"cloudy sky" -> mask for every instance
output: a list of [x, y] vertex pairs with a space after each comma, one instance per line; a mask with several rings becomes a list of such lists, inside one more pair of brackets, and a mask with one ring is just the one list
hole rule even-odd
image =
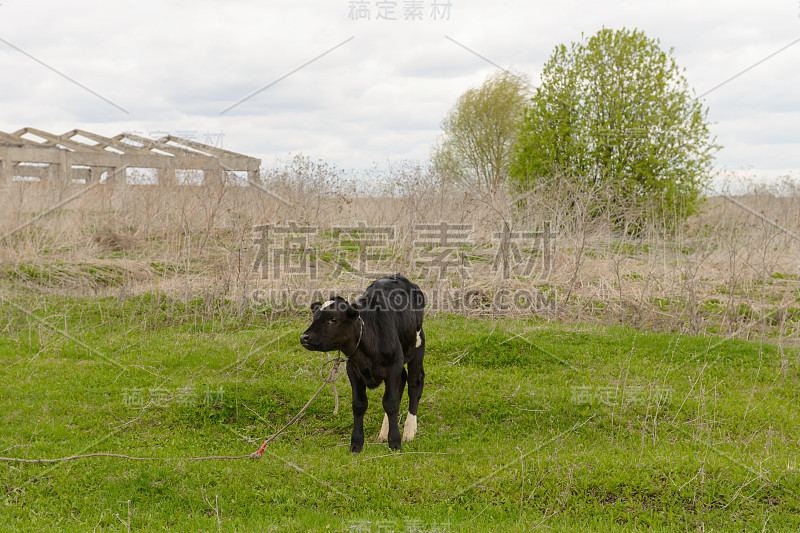
[[777, 174], [800, 167], [800, 8], [799, 0], [731, 1], [634, 1], [613, 0], [545, 2], [450, 0], [165, 1], [102, 2], [98, 1], [1, 0], [0, 9], [0, 131], [12, 132], [28, 125], [60, 134], [77, 127], [110, 136], [125, 130], [152, 137], [170, 133], [260, 157], [266, 167], [286, 160], [289, 154], [302, 153], [350, 169], [382, 168], [403, 160], [425, 160], [440, 131], [441, 119], [463, 91], [479, 84], [499, 66], [526, 72], [535, 85], [553, 47], [594, 33], [601, 28], [638, 28], [670, 47], [697, 94], [703, 94], [718, 142], [724, 146], [716, 161], [720, 168]]

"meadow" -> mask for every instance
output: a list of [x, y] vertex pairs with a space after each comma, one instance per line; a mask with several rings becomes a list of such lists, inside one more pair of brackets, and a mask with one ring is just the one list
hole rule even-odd
[[[262, 187], [136, 186], [7, 184], [0, 216], [0, 457], [37, 459], [103, 452], [158, 459], [141, 462], [102, 456], [47, 465], [0, 460], [0, 530], [407, 531], [639, 531], [798, 531], [800, 496], [796, 448], [799, 442], [797, 396], [800, 313], [800, 193], [792, 181], [709, 198], [698, 214], [672, 227], [650, 223], [622, 229], [598, 215], [604, 195], [584, 199], [564, 190], [520, 197], [444, 188], [416, 167], [400, 168], [379, 188], [365, 191], [326, 165], [298, 157], [286, 170], [265, 173]], [[333, 293], [355, 296], [378, 274], [406, 272], [428, 295], [426, 377], [417, 439], [395, 454], [375, 441], [382, 420], [378, 392], [372, 393], [365, 426], [368, 442], [360, 456], [348, 453], [351, 420], [347, 379], [338, 377], [339, 413], [333, 415], [333, 389], [326, 387], [301, 420], [268, 446], [261, 459], [193, 461], [191, 457], [249, 454], [296, 413], [320, 385], [321, 356], [301, 349], [297, 339], [310, 320], [308, 305]]]
[[122, 304], [113, 299], [41, 301], [31, 315], [6, 306], [0, 357], [3, 392], [0, 409], [0, 456], [47, 458], [101, 452], [174, 459], [167, 461], [137, 461], [100, 457], [53, 464], [2, 463], [2, 530], [140, 531], [166, 529], [216, 531], [636, 531], [640, 530], [797, 531], [800, 521], [796, 352], [788, 356], [775, 346], [721, 338], [645, 333], [624, 326], [564, 325], [533, 318], [495, 320], [442, 315], [428, 318], [427, 384], [420, 408], [420, 429], [416, 440], [394, 453], [376, 439], [382, 418], [379, 392], [373, 390], [365, 426], [367, 445], [359, 456], [348, 452], [351, 419], [346, 376], [339, 376], [340, 411], [333, 416], [333, 390], [326, 388], [299, 422], [267, 447], [262, 458], [195, 462], [187, 458], [214, 455], [246, 455], [293, 416], [319, 386], [322, 355], [304, 351], [296, 340], [308, 321], [298, 317], [276, 319], [252, 312], [235, 321], [209, 313], [201, 300], [188, 305], [141, 296]]

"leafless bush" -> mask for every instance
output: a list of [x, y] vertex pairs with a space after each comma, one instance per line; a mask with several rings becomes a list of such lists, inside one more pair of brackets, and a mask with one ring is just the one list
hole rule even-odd
[[[788, 178], [773, 185], [755, 185], [709, 198], [698, 214], [685, 221], [654, 221], [643, 213], [661, 209], [658, 197], [622, 206], [609, 191], [579, 192], [566, 181], [545, 184], [518, 195], [503, 191], [491, 193], [443, 184], [425, 167], [411, 163], [398, 164], [371, 181], [325, 163], [297, 155], [282, 168], [263, 171], [259, 182], [246, 187], [227, 185], [110, 185], [10, 183], [0, 191], [0, 212], [2, 276], [10, 290], [62, 291], [77, 295], [104, 293], [124, 295], [156, 291], [186, 300], [199, 296], [236, 302], [241, 310], [251, 304], [250, 295], [257, 289], [305, 290], [362, 288], [369, 276], [357, 264], [360, 243], [352, 236], [365, 227], [391, 228], [391, 235], [371, 265], [371, 272], [409, 272], [432, 290], [458, 290], [476, 303], [469, 311], [492, 313], [483, 306], [502, 290], [540, 291], [555, 303], [553, 315], [568, 319], [613, 321], [659, 330], [730, 333], [745, 336], [779, 332], [782, 336], [797, 339], [800, 317], [800, 186]], [[315, 275], [264, 276], [254, 265], [259, 228], [291, 227], [313, 228]], [[470, 244], [453, 253], [466, 261], [448, 273], [424, 276], [415, 239], [420, 224], [468, 225]], [[556, 244], [548, 270], [518, 274], [512, 269], [521, 259], [498, 249], [497, 239], [504, 231], [551, 235]]]

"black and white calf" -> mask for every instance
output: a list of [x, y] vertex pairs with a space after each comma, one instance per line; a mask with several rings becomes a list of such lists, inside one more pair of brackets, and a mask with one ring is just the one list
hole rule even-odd
[[[347, 372], [352, 389], [353, 426], [350, 449], [354, 453], [360, 452], [364, 444], [363, 421], [368, 404], [366, 388], [375, 388], [385, 381], [385, 390], [382, 402], [385, 416], [378, 440], [388, 440], [390, 449], [401, 450], [401, 441], [412, 441], [416, 433], [418, 407], [424, 384], [424, 364], [425, 336], [422, 328], [425, 300], [421, 289], [400, 273], [373, 281], [355, 303], [350, 303], [338, 296], [325, 302], [312, 304], [313, 323], [300, 337], [301, 344], [308, 350], [325, 351], [339, 350], [347, 356]], [[398, 420], [400, 400], [408, 382], [409, 410], [401, 439]]]

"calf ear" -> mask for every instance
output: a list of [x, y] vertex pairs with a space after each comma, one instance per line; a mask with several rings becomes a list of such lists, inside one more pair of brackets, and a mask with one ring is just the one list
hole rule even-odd
[[350, 319], [354, 319], [358, 317], [360, 313], [359, 312], [358, 308], [353, 304], [348, 304], [347, 307], [346, 312], [346, 316]]
[[322, 303], [320, 302], [315, 302], [311, 304], [310, 309], [314, 312], [321, 307]]

